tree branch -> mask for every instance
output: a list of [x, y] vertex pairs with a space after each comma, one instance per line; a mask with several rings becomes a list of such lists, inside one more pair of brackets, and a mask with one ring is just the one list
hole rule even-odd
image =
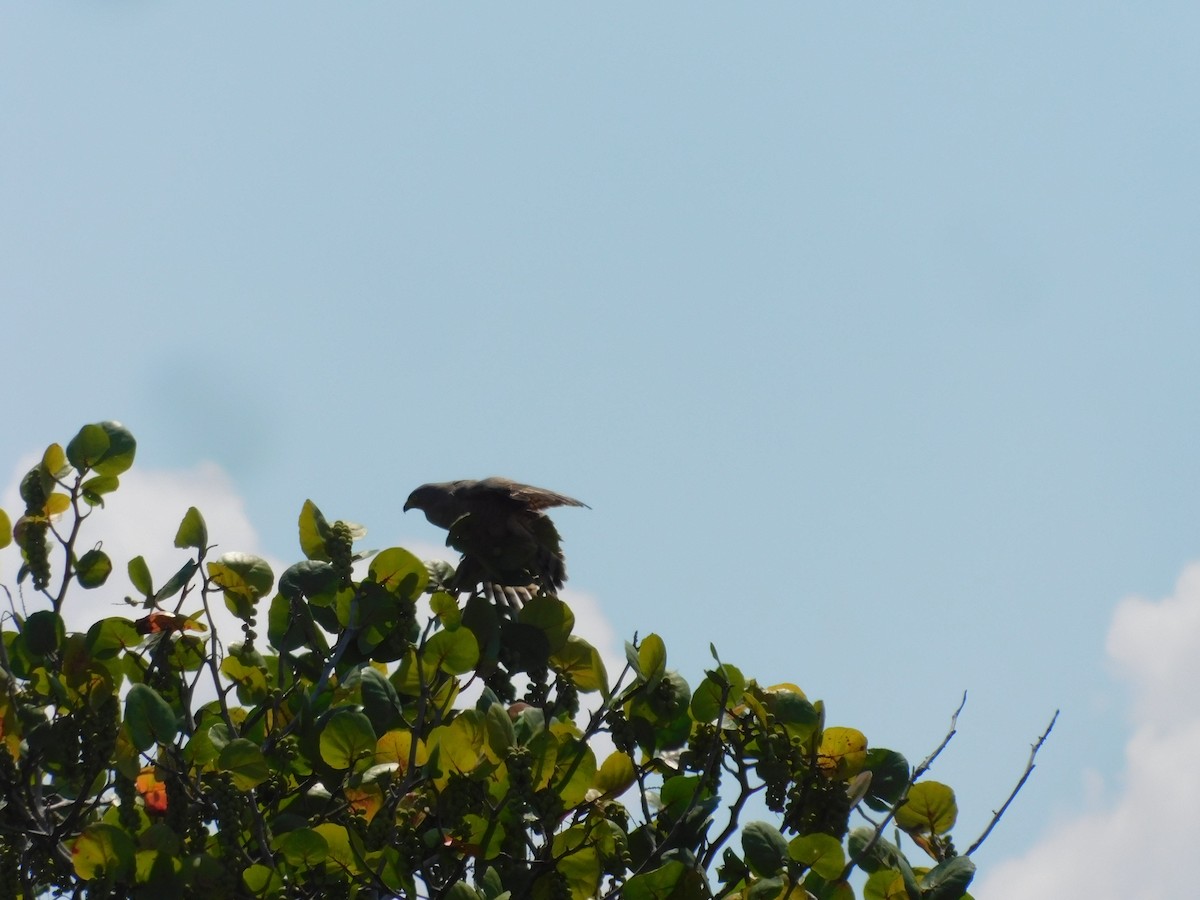
[[1060, 710], [1056, 710], [1048, 726], [1031, 748], [1031, 752], [1023, 774], [999, 810], [995, 812], [990, 822], [977, 840], [966, 851], [967, 856], [972, 855], [984, 842], [1028, 779], [1035, 767], [1035, 757], [1047, 739], [1058, 718]]

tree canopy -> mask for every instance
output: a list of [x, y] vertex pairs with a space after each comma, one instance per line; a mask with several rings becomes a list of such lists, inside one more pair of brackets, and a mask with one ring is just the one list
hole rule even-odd
[[[701, 898], [931, 900], [963, 899], [975, 871], [969, 852], [960, 855], [951, 836], [958, 812], [952, 788], [922, 777], [954, 731], [916, 767], [895, 750], [871, 746], [862, 730], [830, 723], [825, 705], [794, 684], [763, 685], [712, 648], [713, 664], [694, 685], [668, 666], [667, 642], [657, 633], [630, 640], [621, 672], [610, 673], [563, 600], [544, 588], [516, 611], [495, 604], [481, 586], [466, 591], [447, 563], [425, 563], [403, 548], [356, 551], [364, 531], [303, 501], [298, 518], [299, 561], [277, 575], [261, 557], [239, 552], [216, 553], [200, 509], [185, 509], [172, 540], [184, 560], [174, 572], [151, 572], [144, 559], [112, 560], [102, 547], [104, 504], [134, 460], [137, 442], [118, 422], [85, 425], [65, 446], [51, 444], [20, 484], [21, 510], [14, 521], [0, 510], [0, 547], [15, 539], [24, 560], [6, 594], [0, 674], [0, 896], [350, 898], [697, 900]], [[126, 615], [101, 618], [84, 633], [68, 632], [62, 613], [81, 591], [105, 592], [116, 564], [124, 565], [134, 589]], [[214, 612], [223, 606], [241, 624], [238, 634], [216, 634]], [[744, 821], [748, 802], [761, 794], [771, 821]]]

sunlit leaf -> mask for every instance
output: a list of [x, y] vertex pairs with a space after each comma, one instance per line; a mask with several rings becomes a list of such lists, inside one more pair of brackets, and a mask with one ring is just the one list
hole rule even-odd
[[[374, 757], [375, 763], [398, 763], [400, 773], [406, 772], [412, 753], [412, 733], [404, 730], [392, 730], [382, 735], [376, 743]], [[428, 760], [429, 754], [425, 742], [418, 740], [414, 761], [417, 766], [423, 766]]]
[[109, 450], [110, 442], [109, 436], [105, 429], [98, 424], [90, 424], [84, 426], [68, 444], [65, 451], [68, 461], [78, 470], [91, 469], [105, 454]]
[[242, 738], [237, 738], [230, 741], [221, 749], [217, 759], [217, 766], [219, 770], [227, 772], [232, 776], [235, 787], [242, 791], [251, 790], [270, 777], [270, 770], [259, 746], [252, 741]]
[[208, 543], [207, 528], [203, 517], [197, 508], [193, 506], [187, 510], [177, 530], [174, 540], [174, 546], [178, 548], [194, 548], [200, 550], [206, 549]]
[[665, 644], [660, 636], [652, 632], [643, 639], [638, 649], [639, 668], [648, 686], [648, 690], [653, 690], [665, 672], [667, 659]]
[[324, 516], [311, 500], [305, 500], [298, 521], [301, 550], [308, 560], [330, 561], [330, 557], [326, 544], [326, 538], [330, 535], [331, 530]]
[[831, 880], [839, 877], [845, 865], [845, 856], [841, 842], [830, 835], [817, 832], [797, 837], [788, 843], [788, 853], [790, 858], [810, 868], [823, 878]]
[[594, 783], [595, 788], [604, 796], [613, 798], [618, 797], [631, 787], [636, 779], [636, 771], [632, 757], [627, 753], [620, 751], [614, 751], [605, 760], [598, 770]]
[[848, 779], [864, 769], [867, 757], [867, 738], [854, 728], [830, 727], [823, 732], [818, 750], [818, 766], [827, 774], [840, 779]]
[[585, 693], [600, 690], [606, 695], [609, 693], [607, 673], [602, 659], [597, 649], [585, 640], [575, 635], [570, 635], [562, 648], [551, 655], [550, 664], [559, 671], [568, 676], [578, 690]]
[[99, 422], [99, 427], [103, 429], [108, 439], [108, 445], [101, 458], [91, 466], [95, 471], [103, 475], [114, 476], [120, 475], [131, 467], [136, 453], [136, 441], [132, 435], [121, 423], [114, 421]]
[[372, 557], [368, 567], [368, 575], [370, 579], [383, 586], [391, 593], [399, 597], [410, 600], [416, 600], [424, 591], [429, 579], [429, 573], [423, 562], [404, 548], [388, 548]]
[[372, 756], [376, 747], [377, 739], [368, 718], [361, 713], [350, 711], [332, 716], [326, 724], [320, 735], [320, 751], [323, 762], [335, 769], [348, 769], [361, 759]]
[[471, 671], [479, 660], [479, 648], [473, 633], [469, 629], [460, 628], [453, 631], [441, 631], [431, 636], [424, 646], [422, 655], [431, 665], [435, 665], [447, 674], [456, 675]]
[[132, 838], [122, 829], [110, 824], [97, 823], [88, 826], [73, 843], [71, 849], [72, 864], [77, 875], [85, 881], [101, 878], [126, 878], [133, 871], [135, 848]]
[[895, 819], [897, 825], [905, 831], [938, 835], [944, 834], [952, 829], [957, 819], [957, 806], [953, 790], [946, 785], [935, 781], [920, 781], [909, 790], [906, 802], [897, 809]]

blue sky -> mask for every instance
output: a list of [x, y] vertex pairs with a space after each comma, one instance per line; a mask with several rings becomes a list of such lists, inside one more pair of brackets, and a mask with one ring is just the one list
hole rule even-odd
[[[420, 481], [503, 474], [579, 496], [593, 509], [561, 513], [573, 588], [593, 599], [619, 640], [657, 630], [689, 677], [708, 663], [708, 643], [762, 681], [793, 680], [830, 705], [832, 718], [918, 759], [939, 740], [963, 688], [972, 696], [937, 775], [961, 792], [960, 843], [970, 843], [1017, 777], [1031, 742], [1058, 706], [1064, 712], [1029, 786], [979, 856], [981, 869], [1033, 855], [1086, 815], [1117, 815], [1137, 780], [1126, 753], [1143, 726], [1144, 673], [1159, 649], [1121, 637], [1151, 614], [1130, 595], [1200, 603], [1178, 578], [1200, 554], [1196, 335], [1200, 332], [1200, 12], [1192, 4], [817, 4], [440, 7], [390, 3], [9, 4], [0, 11], [0, 290], [6, 427], [0, 430], [0, 467], [101, 418], [121, 418], [140, 439], [139, 468], [165, 473], [216, 465], [265, 553], [295, 557], [295, 520], [304, 498], [370, 529], [369, 545], [438, 541], [438, 532], [399, 506]], [[1181, 716], [1200, 717], [1191, 694], [1180, 695]]]

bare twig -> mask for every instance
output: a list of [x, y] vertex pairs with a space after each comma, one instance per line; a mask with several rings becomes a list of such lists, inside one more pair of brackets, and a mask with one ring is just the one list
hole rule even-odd
[[1060, 711], [1056, 710], [1046, 729], [1031, 747], [1031, 752], [1024, 772], [1006, 800], [994, 814], [990, 822], [977, 840], [966, 850], [966, 855], [970, 856], [982, 845], [1016, 796], [1028, 779], [1035, 767], [1035, 757], [1047, 739], [1056, 722]]
[[961, 702], [951, 717], [950, 728], [940, 743], [913, 771], [900, 799], [876, 827], [870, 840], [860, 853], [848, 861], [841, 875], [841, 880], [845, 880], [856, 866], [867, 857], [898, 810], [907, 800], [908, 792], [922, 775], [931, 768], [932, 764], [956, 734], [957, 720], [967, 701], [967, 692], [964, 690]]

